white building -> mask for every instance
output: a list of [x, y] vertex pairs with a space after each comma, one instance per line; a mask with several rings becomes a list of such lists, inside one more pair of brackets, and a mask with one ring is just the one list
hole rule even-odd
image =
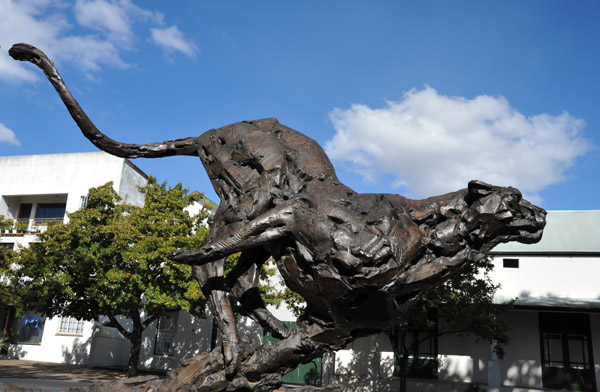
[[511, 345], [507, 347], [505, 359], [498, 361], [490, 377], [501, 381], [503, 385], [540, 389], [562, 389], [596, 391], [600, 382], [600, 282], [600, 211], [550, 211], [547, 218], [547, 225], [541, 243], [529, 245], [515, 243], [505, 244], [494, 249], [494, 263], [493, 280], [502, 284], [498, 293], [500, 302], [510, 299], [518, 298], [514, 305], [515, 310], [508, 315], [512, 327], [511, 336]]
[[[0, 215], [16, 221], [16, 227], [0, 229], [0, 246], [12, 248], [25, 247], [36, 239], [37, 234], [45, 229], [45, 223], [50, 220], [63, 221], [67, 219], [66, 213], [75, 211], [85, 204], [89, 189], [112, 181], [115, 190], [127, 204], [142, 205], [145, 197], [137, 188], [147, 183], [147, 175], [128, 160], [102, 152], [80, 153], [0, 157], [0, 170], [2, 177], [0, 184]], [[87, 322], [68, 317], [46, 318], [32, 312], [19, 317], [5, 304], [0, 311], [0, 324], [6, 337], [10, 333], [16, 343], [11, 345], [7, 356], [24, 359], [101, 366], [121, 366], [126, 364], [129, 356], [129, 342], [114, 328], [101, 326], [108, 320], [102, 318], [97, 322]], [[165, 369], [177, 366], [183, 358], [209, 349], [212, 323], [208, 320], [195, 318], [186, 312], [177, 312], [154, 323], [145, 331], [141, 362], [142, 367]]]

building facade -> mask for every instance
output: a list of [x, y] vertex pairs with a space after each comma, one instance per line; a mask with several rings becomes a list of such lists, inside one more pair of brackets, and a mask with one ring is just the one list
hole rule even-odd
[[547, 227], [541, 242], [530, 245], [511, 243], [497, 247], [493, 253], [495, 267], [491, 278], [502, 284], [497, 300], [502, 303], [515, 298], [514, 309], [508, 316], [513, 327], [511, 333], [512, 343], [507, 349], [505, 358], [498, 360], [493, 377], [501, 380], [504, 385], [538, 388], [596, 391], [600, 380], [600, 285], [597, 280], [600, 275], [600, 211], [550, 211], [547, 218]]

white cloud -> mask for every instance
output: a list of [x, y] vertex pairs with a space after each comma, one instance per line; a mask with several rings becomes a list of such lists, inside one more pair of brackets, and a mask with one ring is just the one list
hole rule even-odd
[[[116, 68], [125, 69], [132, 66], [123, 60], [118, 54], [118, 50], [113, 43], [108, 41], [95, 39], [89, 36], [71, 36], [65, 38], [54, 44], [53, 51], [60, 53], [57, 57], [64, 61], [68, 61], [77, 65], [83, 70], [87, 72], [94, 71], [100, 71], [103, 65], [107, 65]], [[52, 58], [52, 54], [48, 55]]]
[[565, 173], [573, 165], [576, 158], [584, 154], [589, 148], [580, 132], [585, 122], [565, 112], [558, 115], [542, 114], [528, 117], [513, 108], [505, 98], [482, 95], [470, 100], [465, 98], [440, 95], [434, 88], [426, 87], [422, 90], [414, 89], [405, 94], [401, 102], [387, 102], [386, 107], [373, 109], [363, 105], [352, 105], [348, 110], [336, 109], [329, 114], [336, 131], [335, 137], [326, 143], [326, 150], [332, 159], [349, 163], [350, 169], [360, 173], [367, 181], [376, 181], [381, 174], [392, 174], [396, 179], [392, 185], [399, 188], [410, 197], [427, 197], [464, 188], [469, 180], [477, 179], [498, 185], [509, 185], [517, 187], [529, 197], [539, 200], [538, 192], [551, 185], [565, 180]]
[[162, 29], [157, 29], [155, 28], [151, 29], [152, 40], [159, 46], [168, 51], [178, 51], [192, 58], [196, 55], [198, 49], [193, 42], [185, 39], [182, 32], [175, 26], [174, 26]]
[[15, 61], [8, 56], [7, 51], [13, 44], [21, 42], [29, 43], [42, 49], [49, 57], [58, 62], [65, 61], [71, 62], [86, 72], [97, 71], [104, 65], [121, 68], [128, 66], [111, 40], [99, 35], [69, 34], [73, 26], [69, 23], [62, 4], [43, 0], [26, 0], [18, 2], [11, 2], [8, 18], [0, 23], [0, 45], [3, 49], [0, 53], [0, 78], [9, 81], [19, 80], [24, 81], [32, 81], [38, 79], [38, 73], [32, 71], [30, 67], [23, 63]]
[[138, 7], [129, 0], [77, 0], [74, 4], [53, 0], [24, 0], [14, 1], [0, 0], [0, 76], [0, 80], [9, 81], [34, 81], [40, 78], [39, 73], [33, 71], [29, 65], [12, 60], [6, 52], [13, 44], [22, 42], [29, 43], [40, 48], [52, 59], [59, 63], [64, 61], [71, 63], [80, 68], [91, 77], [91, 73], [99, 71], [105, 66], [123, 69], [133, 66], [123, 58], [124, 52], [136, 50], [136, 43], [140, 30], [135, 28], [143, 23], [161, 27], [164, 23], [163, 14]]
[[16, 137], [13, 131], [5, 126], [4, 124], [0, 123], [0, 143], [6, 143], [11, 144], [16, 146], [20, 146], [20, 143]]
[[20, 80], [21, 81], [32, 82], [39, 79], [38, 74], [30, 70], [23, 67], [8, 56], [6, 52], [2, 52], [0, 55], [0, 80], [4, 79], [8, 81]]
[[110, 40], [129, 48], [134, 43], [134, 36], [133, 25], [136, 20], [152, 20], [157, 23], [161, 24], [163, 18], [162, 14], [143, 9], [136, 6], [129, 0], [110, 1], [104, 0], [77, 0], [74, 7], [75, 15], [77, 22], [82, 26], [106, 33]]
[[120, 41], [130, 41], [133, 35], [132, 24], [126, 10], [118, 4], [102, 0], [95, 0], [91, 1], [77, 0], [74, 9], [76, 18], [79, 24], [85, 27], [107, 32], [114, 38]]

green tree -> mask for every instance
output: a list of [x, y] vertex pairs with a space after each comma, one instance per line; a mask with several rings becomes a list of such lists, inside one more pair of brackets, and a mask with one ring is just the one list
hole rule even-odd
[[283, 291], [279, 289], [274, 281], [275, 281], [278, 274], [277, 268], [273, 260], [271, 259], [263, 265], [260, 271], [258, 287], [262, 297], [266, 305], [280, 306], [284, 300]]
[[[7, 280], [3, 278], [0, 278], [0, 309], [6, 309], [12, 301], [10, 297], [10, 292], [8, 288]], [[10, 248], [0, 245], [0, 277], [4, 277], [7, 276], [7, 260], [13, 252]], [[3, 216], [0, 216], [0, 228], [3, 220]]]
[[507, 325], [504, 321], [502, 315], [511, 306], [494, 304], [493, 299], [495, 293], [499, 287], [491, 281], [489, 274], [493, 267], [489, 259], [485, 258], [477, 262], [472, 263], [463, 270], [455, 274], [448, 280], [423, 296], [412, 309], [404, 323], [395, 326], [386, 332], [393, 346], [395, 358], [398, 364], [400, 380], [400, 392], [406, 392], [406, 379], [409, 373], [409, 359], [413, 358], [411, 366], [437, 366], [437, 362], [427, 364], [415, 360], [419, 345], [428, 339], [436, 339], [441, 336], [450, 334], [465, 335], [469, 334], [477, 338], [494, 342], [496, 353], [501, 358], [503, 354], [503, 346], [508, 344]]
[[14, 223], [15, 223], [13, 220], [5, 218], [4, 216], [0, 215], [0, 230], [5, 230], [11, 229], [14, 227]]
[[282, 277], [281, 279], [281, 283], [284, 287], [283, 291], [280, 294], [281, 302], [285, 303], [287, 307], [296, 317], [300, 317], [306, 309], [306, 303], [304, 298], [299, 294], [291, 290], [286, 286], [285, 286]]
[[[279, 306], [285, 300], [284, 291], [279, 289], [277, 282], [282, 281], [274, 262], [271, 257], [270, 259], [260, 266], [258, 284], [257, 284], [259, 292], [265, 304], [267, 305]], [[226, 257], [224, 268], [224, 273], [226, 277], [233, 269], [235, 265], [237, 265], [241, 253], [236, 253]], [[237, 299], [232, 296], [228, 297], [232, 302], [234, 313], [240, 314], [240, 305]], [[231, 284], [234, 282], [227, 282]]]
[[[132, 344], [128, 367], [128, 376], [136, 376], [144, 328], [170, 310], [183, 309], [203, 316], [205, 300], [189, 266], [174, 264], [165, 255], [180, 248], [192, 248], [200, 246], [206, 235], [204, 220], [207, 216], [206, 210], [193, 218], [184, 209], [203, 197], [199, 192], [190, 193], [179, 184], [171, 189], [157, 183], [156, 179], [150, 178], [146, 186], [139, 188], [145, 195], [144, 207], [119, 204], [120, 198], [110, 183], [90, 190], [87, 206], [69, 215], [67, 224], [50, 223], [47, 231], [40, 235], [39, 242], [12, 254], [11, 286], [18, 311], [33, 310], [48, 316], [69, 316], [87, 320], [97, 319], [101, 316], [107, 316], [111, 322]], [[126, 329], [119, 316], [124, 316], [131, 320], [132, 328]]]
[[[8, 260], [13, 252], [12, 247], [12, 243], [8, 244], [0, 244], [0, 277], [6, 277], [7, 275]], [[9, 305], [12, 301], [10, 297], [10, 292], [8, 288], [7, 279], [3, 278], [0, 281], [0, 309], [7, 309]], [[0, 215], [0, 230], [8, 230], [13, 228], [15, 223], [13, 220]], [[0, 344], [0, 348], [5, 345]]]

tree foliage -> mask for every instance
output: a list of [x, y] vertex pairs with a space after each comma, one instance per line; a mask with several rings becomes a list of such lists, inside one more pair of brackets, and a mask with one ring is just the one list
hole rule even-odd
[[[281, 294], [281, 301], [284, 302], [287, 307], [296, 317], [300, 317], [306, 309], [306, 302], [304, 298], [299, 294], [291, 290], [286, 286], [285, 286]], [[282, 283], [283, 285], [283, 279], [281, 279]]]
[[[197, 281], [193, 278], [190, 267], [173, 263], [166, 258], [167, 254], [180, 248], [194, 248], [201, 245], [206, 235], [206, 210], [193, 217], [185, 209], [202, 198], [199, 192], [188, 193], [180, 184], [172, 188], [157, 183], [156, 179], [150, 178], [146, 186], [139, 188], [145, 195], [145, 203], [142, 207], [119, 203], [120, 199], [110, 183], [90, 190], [86, 207], [68, 215], [67, 224], [51, 223], [47, 231], [41, 234], [38, 242], [12, 255], [11, 284], [17, 309], [35, 311], [48, 316], [59, 315], [91, 320], [106, 316], [132, 344], [128, 374], [135, 375], [137, 367], [143, 330], [153, 321], [170, 310], [183, 309], [198, 315], [204, 315], [204, 299]], [[133, 328], [126, 329], [119, 316], [124, 316], [132, 320]]]
[[[272, 259], [270, 259], [260, 266], [258, 281], [258, 290], [265, 304], [265, 305], [280, 306], [285, 299], [284, 292], [280, 287], [279, 280], [280, 276]], [[224, 268], [224, 273], [227, 278], [228, 275], [238, 263], [241, 253], [236, 253], [226, 257]], [[241, 305], [234, 296], [229, 296], [229, 299], [232, 303], [234, 313], [240, 315]]]
[[[7, 276], [8, 268], [8, 260], [13, 252], [11, 248], [0, 245], [0, 309], [6, 308], [12, 301], [9, 288], [8, 281], [5, 277]], [[12, 220], [6, 219], [0, 214], [0, 229], [7, 227], [12, 227]], [[5, 223], [8, 226], [4, 226]]]
[[3, 217], [5, 216], [0, 215], [0, 229], [11, 229], [14, 225], [14, 221], [10, 219]]

